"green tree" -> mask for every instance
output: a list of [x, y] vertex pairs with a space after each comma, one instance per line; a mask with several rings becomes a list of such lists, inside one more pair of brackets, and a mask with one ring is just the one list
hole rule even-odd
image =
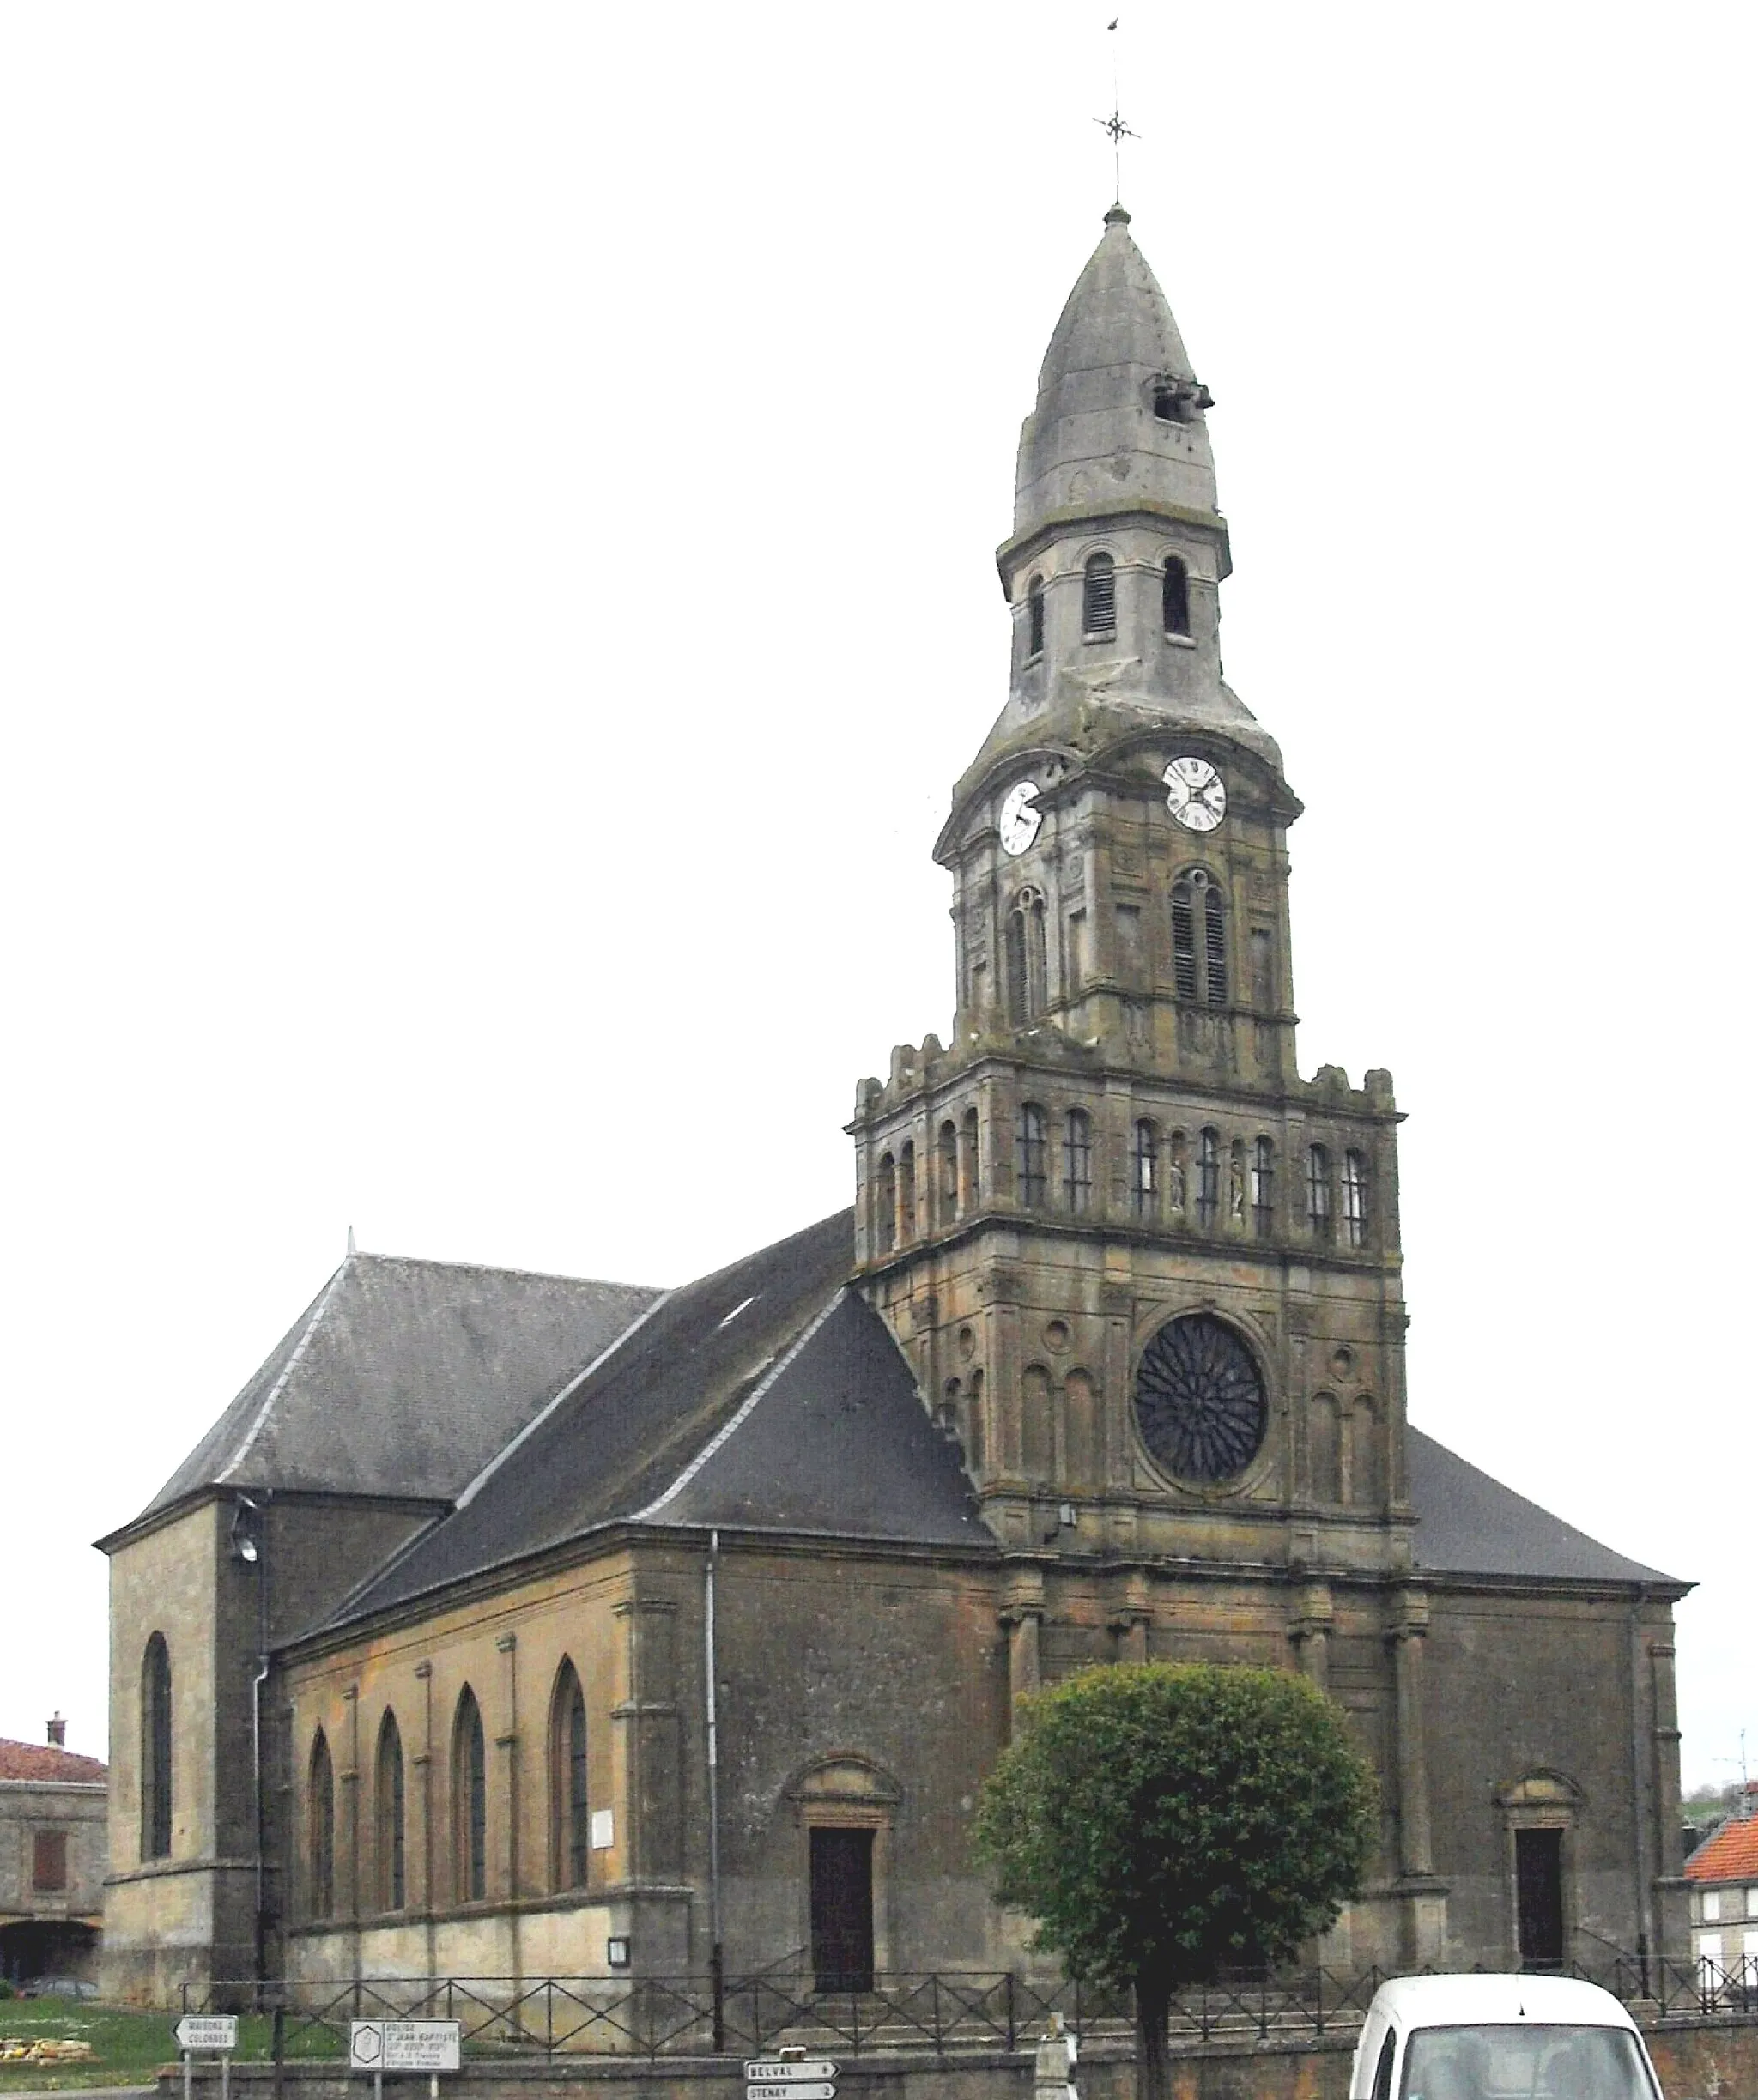
[[1377, 1789], [1371, 1770], [1349, 1742], [1340, 1712], [1306, 1679], [1286, 1671], [1203, 1664], [1092, 1667], [1023, 1701], [1019, 1730], [985, 1785], [976, 1825], [977, 1853], [991, 1868], [997, 1900], [1036, 1919], [1035, 1946], [1058, 1952], [1069, 1976], [1132, 1989], [1137, 2013], [1137, 2090], [1141, 2100], [1167, 2100], [1167, 2023], [1172, 1994], [1186, 1985], [1212, 1982], [1225, 1967], [1281, 1964], [1329, 1927], [1357, 1889], [1375, 1842]]

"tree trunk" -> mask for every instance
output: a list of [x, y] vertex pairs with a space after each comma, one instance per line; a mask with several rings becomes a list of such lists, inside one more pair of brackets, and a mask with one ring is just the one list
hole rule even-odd
[[1163, 1978], [1138, 1974], [1134, 1987], [1136, 2024], [1136, 2100], [1171, 2100], [1167, 2034], [1172, 1988]]

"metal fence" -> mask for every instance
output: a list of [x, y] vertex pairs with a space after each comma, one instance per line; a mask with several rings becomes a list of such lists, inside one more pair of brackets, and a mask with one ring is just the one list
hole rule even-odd
[[[183, 1988], [182, 2012], [231, 2011], [265, 2016], [239, 2053], [318, 2058], [344, 2054], [350, 2020], [373, 2018], [457, 2019], [468, 2055], [521, 2060], [592, 2053], [653, 2058], [671, 2055], [756, 2055], [790, 2042], [852, 2057], [880, 2049], [951, 2053], [985, 2049], [1014, 2050], [1035, 2042], [1055, 2013], [1082, 2036], [1132, 2030], [1129, 1995], [1076, 1982], [1039, 1982], [1011, 1972], [876, 1973], [868, 1989], [819, 1991], [811, 1975], [770, 1972], [724, 1978], [531, 1977], [355, 1978], [337, 1982], [221, 1982]], [[1386, 1976], [1434, 1970], [1310, 1970], [1234, 1980], [1179, 1994], [1168, 2017], [1172, 2040], [1304, 2038], [1352, 2032]], [[1556, 1971], [1591, 1981], [1667, 2018], [1758, 2012], [1758, 1976], [1749, 1961], [1671, 1963], [1619, 1957], [1597, 1965], [1573, 1964]]]

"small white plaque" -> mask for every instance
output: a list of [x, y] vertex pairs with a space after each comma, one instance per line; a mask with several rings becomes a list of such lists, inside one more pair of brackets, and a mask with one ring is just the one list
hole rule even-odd
[[184, 2016], [176, 2022], [173, 2031], [179, 2050], [186, 2053], [206, 2052], [231, 2053], [237, 2049], [238, 2021], [237, 2015]]
[[793, 2081], [824, 2082], [834, 2079], [838, 2073], [838, 2064], [827, 2060], [783, 2059], [748, 2060], [743, 2067], [747, 2081], [760, 2084], [780, 2084]]
[[591, 1816], [591, 1847], [595, 1849], [608, 1849], [614, 1846], [614, 1811], [607, 1808], [592, 1811]]

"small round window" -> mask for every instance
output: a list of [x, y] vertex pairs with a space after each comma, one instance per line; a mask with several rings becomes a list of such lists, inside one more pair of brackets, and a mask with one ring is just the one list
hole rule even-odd
[[1252, 1353], [1234, 1330], [1208, 1313], [1173, 1318], [1161, 1328], [1144, 1350], [1136, 1377], [1134, 1404], [1137, 1423], [1146, 1446], [1157, 1462], [1179, 1479], [1203, 1484], [1222, 1481], [1240, 1472], [1259, 1451], [1268, 1428], [1268, 1405], [1262, 1376]]

